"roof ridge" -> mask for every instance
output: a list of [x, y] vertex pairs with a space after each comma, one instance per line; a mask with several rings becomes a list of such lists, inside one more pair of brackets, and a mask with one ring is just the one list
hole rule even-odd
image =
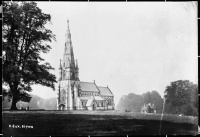
[[99, 92], [100, 93], [101, 93], [97, 85], [95, 84], [97, 83], [94, 83]]
[[114, 95], [110, 89], [111, 88], [107, 87], [109, 91], [110, 91], [113, 96], [114, 96]]
[[79, 82], [81, 87], [81, 90], [84, 91], [89, 92], [93, 92], [100, 93], [100, 91], [96, 84], [97, 83], [87, 82]]
[[[110, 87], [106, 87], [98, 86], [98, 88], [100, 92], [101, 96], [109, 96], [107, 95], [102, 95], [102, 91], [103, 89], [108, 90], [108, 93], [109, 91], [111, 95], [114, 96], [112, 92], [109, 88]], [[104, 88], [101, 90], [99, 89]]]

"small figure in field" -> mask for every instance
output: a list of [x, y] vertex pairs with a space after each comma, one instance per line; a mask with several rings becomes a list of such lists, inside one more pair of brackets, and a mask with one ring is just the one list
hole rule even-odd
[[131, 111], [126, 109], [125, 112], [129, 112]]

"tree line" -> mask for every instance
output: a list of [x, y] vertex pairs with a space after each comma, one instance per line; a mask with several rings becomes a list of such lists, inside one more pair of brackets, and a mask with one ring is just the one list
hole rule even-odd
[[151, 103], [149, 104], [154, 104], [155, 108], [157, 113], [161, 113], [162, 112], [162, 108], [163, 100], [159, 93], [158, 92], [154, 90], [154, 91], [143, 93], [142, 95], [138, 95], [133, 93], [129, 93], [128, 95], [122, 96], [117, 106], [116, 107], [117, 110], [128, 111], [137, 112], [141, 112], [141, 108], [145, 105]]
[[[16, 106], [18, 107], [16, 108], [23, 109], [21, 108], [26, 109], [28, 107], [33, 110], [34, 109], [38, 109], [53, 110], [57, 110], [57, 101], [56, 97], [45, 99], [33, 94], [30, 94], [31, 98], [32, 97], [30, 101], [31, 102], [27, 102], [21, 101], [17, 102]], [[7, 97], [4, 97], [3, 100], [3, 109], [9, 109], [11, 106], [11, 102], [8, 102]]]
[[[122, 96], [116, 108], [116, 109], [124, 111], [128, 110], [134, 112], [140, 112], [144, 104], [154, 104], [156, 111], [156, 113], [162, 113], [162, 109], [165, 114], [176, 114], [180, 115], [181, 114], [191, 116], [198, 116], [198, 110], [199, 112], [198, 103], [198, 88], [197, 84], [194, 84], [188, 80], [180, 80], [172, 82], [171, 82], [169, 86], [167, 86], [164, 92], [165, 94], [163, 99], [157, 91], [153, 91], [144, 93], [141, 95], [137, 95], [133, 93], [129, 93], [128, 95]], [[163, 106], [164, 104], [164, 108], [163, 110]]]

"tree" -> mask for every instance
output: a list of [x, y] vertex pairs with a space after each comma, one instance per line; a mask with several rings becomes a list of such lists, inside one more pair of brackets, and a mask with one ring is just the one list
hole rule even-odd
[[142, 94], [144, 99], [144, 104], [147, 104], [152, 102], [151, 96], [151, 92], [148, 91], [148, 92]]
[[166, 110], [164, 110], [168, 113], [177, 114], [193, 115], [196, 115], [197, 113], [197, 103], [198, 91], [197, 93], [198, 86], [195, 84], [194, 84], [188, 80], [180, 80], [172, 82], [171, 82], [170, 86], [167, 86], [165, 92], [165, 96], [164, 96], [166, 100]]
[[161, 96], [158, 92], [154, 90], [155, 91], [151, 91], [151, 103], [155, 105], [153, 106], [156, 108], [154, 108], [156, 111], [156, 113], [162, 113], [163, 105], [163, 100]]
[[137, 95], [133, 93], [129, 93], [128, 95], [125, 95], [121, 97], [116, 107], [117, 110], [125, 111], [128, 110], [126, 111], [140, 112], [140, 107], [142, 106], [143, 102], [142, 96], [141, 95]]
[[50, 21], [52, 17], [48, 14], [42, 13], [41, 9], [36, 6], [38, 5], [34, 2], [3, 2], [3, 51], [5, 54], [5, 58], [3, 62], [3, 84], [8, 86], [9, 88], [3, 92], [3, 96], [8, 96], [10, 100], [12, 100], [11, 110], [17, 110], [16, 103], [21, 100], [21, 101], [30, 102], [31, 96], [27, 93], [32, 91], [31, 85], [35, 84], [39, 84], [55, 89], [55, 85], [56, 79], [55, 75], [51, 74], [49, 71], [54, 69], [49, 63], [45, 62], [43, 58], [39, 55], [42, 53], [48, 53], [51, 48], [49, 44], [52, 40], [55, 40], [55, 36], [51, 30], [46, 29], [44, 25]]
[[144, 99], [144, 104], [148, 104], [149, 103], [153, 105], [155, 110], [156, 110], [156, 113], [161, 113], [162, 111], [163, 104], [163, 100], [159, 93], [157, 91], [153, 90], [154, 91], [143, 93], [142, 95]]

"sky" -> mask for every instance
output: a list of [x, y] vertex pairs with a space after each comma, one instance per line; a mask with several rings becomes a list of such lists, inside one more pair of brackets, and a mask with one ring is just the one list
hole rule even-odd
[[[196, 3], [188, 2], [153, 2], [149, 3], [145, 2], [96, 2], [37, 2], [39, 7], [45, 13], [51, 15], [52, 23], [45, 26], [50, 29], [56, 36], [56, 41], [50, 43], [52, 50], [47, 54], [41, 56], [56, 69], [50, 72], [55, 74], [58, 81], [59, 75], [59, 60], [63, 58], [65, 38], [65, 33], [67, 29], [67, 18], [69, 21], [69, 25], [71, 33], [74, 55], [78, 61], [79, 69], [79, 77], [80, 81], [91, 82], [95, 81], [98, 86], [108, 86], [114, 95], [114, 100], [116, 105], [122, 95], [128, 95], [129, 93], [142, 94], [148, 91], [156, 90], [163, 97], [165, 89], [172, 82], [178, 80], [189, 80], [196, 84], [198, 79], [197, 66], [197, 56], [197, 10]], [[32, 93], [44, 98], [57, 97], [58, 89], [58, 84], [56, 84], [56, 90], [38, 85], [34, 85]]]

